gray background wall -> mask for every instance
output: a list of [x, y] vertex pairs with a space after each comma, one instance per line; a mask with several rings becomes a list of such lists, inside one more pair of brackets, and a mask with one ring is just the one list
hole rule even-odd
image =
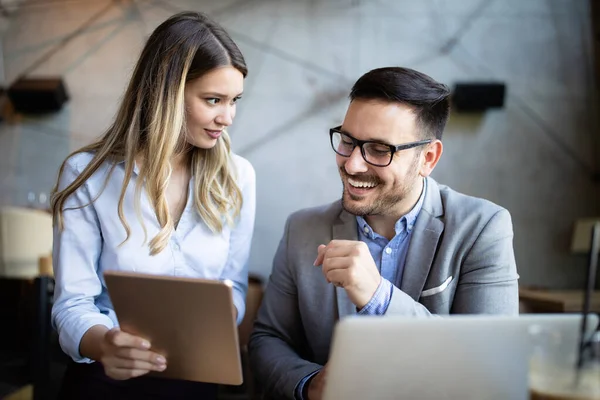
[[294, 210], [338, 199], [341, 189], [333, 155], [328, 143], [328, 128], [343, 120], [349, 87], [362, 73], [379, 66], [400, 65], [418, 69], [451, 86], [455, 81], [490, 80], [507, 82], [508, 94], [505, 108], [474, 117], [453, 114], [444, 138], [445, 151], [433, 177], [459, 191], [491, 200], [511, 210], [514, 222], [516, 255], [522, 284], [553, 287], [571, 287], [583, 284], [585, 257], [570, 255], [568, 248], [575, 219], [600, 215], [600, 185], [590, 179], [591, 170], [598, 167], [598, 133], [595, 120], [597, 105], [593, 74], [588, 1], [580, 0], [321, 0], [165, 1], [50, 0], [46, 2], [2, 0], [8, 13], [0, 19], [6, 84], [50, 51], [56, 51], [32, 71], [32, 76], [59, 75], [65, 77], [72, 99], [61, 113], [44, 117], [23, 117], [13, 122], [0, 124], [0, 204], [26, 205], [29, 193], [49, 193], [61, 161], [71, 151], [100, 135], [111, 121], [142, 44], [154, 27], [174, 12], [187, 9], [208, 12], [228, 29], [246, 56], [250, 72], [232, 131], [235, 151], [252, 161], [258, 176], [258, 211], [250, 270], [266, 277], [287, 215]]

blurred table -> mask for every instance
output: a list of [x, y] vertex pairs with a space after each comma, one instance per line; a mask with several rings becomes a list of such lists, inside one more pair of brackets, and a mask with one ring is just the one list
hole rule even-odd
[[[519, 299], [526, 312], [543, 313], [570, 313], [581, 312], [583, 308], [583, 301], [584, 295], [582, 290], [552, 290], [525, 288], [519, 288]], [[600, 291], [593, 292], [590, 304], [590, 311], [596, 313], [600, 313]]]

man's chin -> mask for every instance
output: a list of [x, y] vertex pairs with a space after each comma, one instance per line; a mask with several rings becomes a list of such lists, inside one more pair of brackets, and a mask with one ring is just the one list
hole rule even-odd
[[363, 216], [368, 215], [369, 203], [365, 197], [358, 197], [345, 192], [342, 197], [342, 205], [345, 210], [350, 213], [357, 216]]

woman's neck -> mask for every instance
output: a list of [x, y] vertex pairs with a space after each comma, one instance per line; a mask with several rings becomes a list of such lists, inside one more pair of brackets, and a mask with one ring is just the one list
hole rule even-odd
[[[172, 169], [171, 173], [174, 175], [187, 175], [191, 170], [190, 166], [191, 158], [191, 152], [187, 151], [175, 156], [171, 158], [170, 164]], [[142, 155], [138, 155], [135, 159], [136, 166], [141, 169], [143, 164], [145, 163], [145, 159]]]
[[172, 173], [177, 174], [184, 173], [190, 169], [190, 164], [191, 154], [190, 152], [187, 152], [174, 156], [171, 161], [171, 165], [173, 170]]

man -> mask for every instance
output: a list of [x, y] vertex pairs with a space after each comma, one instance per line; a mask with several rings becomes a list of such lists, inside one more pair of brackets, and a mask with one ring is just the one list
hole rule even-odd
[[512, 244], [512, 223], [508, 211], [490, 202], [460, 194], [428, 178], [442, 155], [442, 135], [449, 113], [449, 89], [424, 74], [405, 68], [382, 68], [368, 72], [355, 83], [350, 95], [351, 101], [342, 125], [329, 131], [343, 185], [342, 199], [330, 205], [296, 212], [288, 218], [283, 237], [275, 256], [272, 273], [250, 342], [250, 355], [254, 374], [268, 396], [279, 399], [300, 399], [317, 400], [321, 398], [333, 329], [337, 319], [350, 314], [428, 316], [435, 314], [518, 314], [518, 280]]

